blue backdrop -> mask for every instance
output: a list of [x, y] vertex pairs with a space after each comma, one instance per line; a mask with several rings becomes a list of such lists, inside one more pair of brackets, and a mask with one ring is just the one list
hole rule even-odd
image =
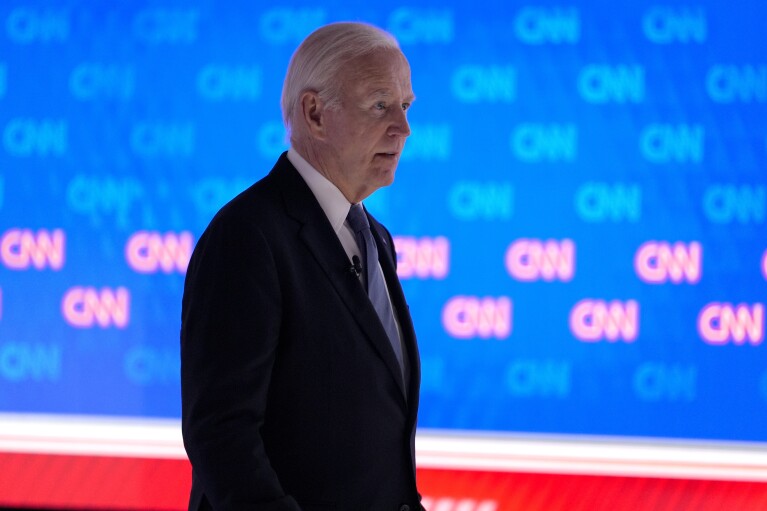
[[0, 411], [122, 416], [179, 417], [178, 338], [184, 271], [193, 245], [219, 206], [266, 173], [286, 146], [278, 104], [283, 76], [294, 48], [314, 27], [336, 20], [365, 20], [394, 32], [410, 61], [417, 100], [409, 113], [412, 131], [393, 186], [375, 193], [365, 204], [395, 234], [401, 276], [418, 331], [423, 363], [421, 428], [767, 441], [767, 365], [764, 310], [767, 294], [767, 11], [762, 1], [508, 2], [413, 1], [401, 5], [361, 7], [351, 1], [267, 3], [255, 2], [43, 2], [3, 2], [0, 15]]

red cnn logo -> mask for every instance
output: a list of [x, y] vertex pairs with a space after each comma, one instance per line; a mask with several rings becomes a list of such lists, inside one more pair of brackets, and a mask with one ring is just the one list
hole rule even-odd
[[178, 272], [183, 274], [186, 272], [193, 248], [193, 238], [190, 232], [185, 231], [178, 234], [170, 232], [163, 234], [157, 232], [139, 231], [132, 235], [126, 244], [125, 251], [125, 257], [130, 267], [140, 273], [155, 273], [159, 271], [166, 273]]
[[763, 276], [767, 281], [767, 250], [765, 250], [765, 251], [762, 258], [762, 270]]
[[417, 239], [415, 237], [397, 236], [394, 241], [397, 258], [397, 273], [399, 277], [405, 279], [414, 278], [425, 279], [429, 278], [442, 279], [446, 277], [449, 271], [449, 254], [450, 250], [449, 241], [446, 237], [438, 237], [434, 238], [424, 237]]
[[[424, 508], [436, 511], [498, 511], [499, 507], [499, 503], [495, 500], [489, 499], [480, 500], [480, 498], [465, 497], [461, 498], [443, 497], [432, 497], [424, 495], [421, 503]], [[447, 481], [442, 480], [438, 488], [432, 487], [431, 491], [443, 494], [450, 494], [454, 492], [454, 487], [450, 484], [454, 481]], [[480, 479], [477, 476], [475, 480]]]
[[642, 281], [654, 284], [660, 284], [670, 281], [675, 284], [686, 282], [692, 284], [699, 282], [702, 271], [702, 248], [700, 242], [692, 242], [687, 245], [680, 242], [672, 244], [667, 242], [649, 241], [640, 246], [636, 253], [634, 262], [636, 273]]
[[575, 270], [575, 243], [568, 238], [561, 241], [551, 240], [544, 241], [536, 239], [519, 239], [512, 243], [507, 249], [505, 260], [508, 273], [517, 280], [524, 281], [534, 281], [542, 279], [548, 282], [559, 280], [565, 282], [569, 281], [573, 278]]
[[119, 287], [115, 290], [108, 288], [96, 289], [92, 287], [73, 287], [68, 290], [64, 296], [61, 304], [63, 317], [72, 326], [78, 328], [90, 328], [96, 326], [107, 328], [111, 326], [122, 329], [127, 327], [129, 321], [130, 299], [130, 293], [125, 287]]
[[603, 300], [585, 299], [578, 302], [571, 311], [569, 320], [571, 332], [577, 339], [587, 342], [594, 342], [604, 339], [614, 342], [620, 339], [626, 342], [633, 342], [637, 337], [639, 329], [639, 305], [634, 299], [623, 302], [615, 300], [608, 303]]
[[41, 229], [34, 233], [28, 229], [10, 229], [5, 232], [0, 241], [0, 258], [8, 269], [19, 270], [24, 270], [33, 266], [40, 271], [47, 267], [53, 270], [59, 270], [63, 267], [65, 258], [65, 232], [61, 229], [56, 229], [52, 231]]
[[747, 339], [754, 346], [760, 345], [764, 338], [764, 305], [760, 303], [753, 304], [751, 308], [746, 304], [733, 305], [729, 303], [712, 302], [706, 305], [698, 315], [698, 332], [705, 343], [712, 345], [724, 345], [731, 342], [737, 345], [744, 345]]
[[442, 315], [443, 325], [448, 334], [455, 338], [466, 339], [477, 337], [485, 339], [493, 337], [500, 339], [506, 338], [510, 335], [512, 327], [512, 301], [507, 297], [494, 298], [490, 297], [481, 298], [473, 296], [457, 296], [450, 299], [443, 308]]

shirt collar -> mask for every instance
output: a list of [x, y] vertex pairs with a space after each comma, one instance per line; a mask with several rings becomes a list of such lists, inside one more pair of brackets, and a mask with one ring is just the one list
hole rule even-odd
[[318, 171], [299, 154], [292, 146], [288, 151], [287, 156], [289, 160], [299, 173], [311, 190], [324, 212], [337, 235], [343, 226], [350, 209], [351, 205], [341, 191], [330, 181]]

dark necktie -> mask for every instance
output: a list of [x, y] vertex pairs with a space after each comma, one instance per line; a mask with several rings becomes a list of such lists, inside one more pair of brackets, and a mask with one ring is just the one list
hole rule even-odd
[[368, 295], [384, 327], [404, 376], [402, 347], [397, 327], [394, 319], [393, 312], [383, 277], [378, 265], [378, 253], [368, 220], [361, 203], [353, 204], [347, 216], [347, 222], [356, 235], [356, 240], [361, 252], [364, 264], [362, 277], [366, 279]]

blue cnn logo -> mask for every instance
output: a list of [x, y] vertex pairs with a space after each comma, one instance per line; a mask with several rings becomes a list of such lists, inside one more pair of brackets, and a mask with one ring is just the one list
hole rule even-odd
[[205, 221], [209, 220], [211, 216], [227, 202], [251, 185], [254, 181], [250, 178], [228, 179], [216, 178], [206, 178], [195, 183], [190, 187], [189, 192], [192, 202], [200, 215]]
[[575, 124], [534, 124], [521, 124], [512, 132], [511, 141], [512, 152], [519, 160], [532, 163], [546, 161], [573, 162], [577, 156], [577, 140], [578, 130]]
[[640, 222], [642, 215], [642, 188], [637, 184], [617, 183], [611, 184], [600, 182], [587, 182], [579, 187], [574, 196], [575, 209], [578, 215], [583, 221], [597, 223], [610, 221], [615, 223], [624, 221], [633, 223]]
[[114, 217], [120, 227], [125, 227], [129, 224], [130, 214], [133, 204], [146, 196], [142, 183], [134, 178], [90, 177], [78, 173], [70, 182], [67, 188], [66, 196], [69, 209], [76, 213], [87, 215], [94, 225], [100, 225], [104, 216]]
[[649, 9], [642, 18], [642, 27], [645, 37], [650, 41], [656, 44], [687, 43], [705, 43], [707, 36], [707, 20], [704, 11], [700, 8], [683, 7], [677, 8], [662, 6], [656, 6]]
[[677, 125], [653, 124], [646, 127], [640, 136], [640, 146], [642, 154], [647, 161], [654, 163], [699, 163], [703, 161], [705, 132], [703, 126], [698, 124], [691, 125], [685, 124]]
[[574, 8], [550, 8], [526, 7], [519, 11], [514, 20], [514, 30], [517, 37], [523, 43], [537, 45], [549, 43], [554, 44], [573, 44], [578, 43], [580, 36], [580, 16], [578, 10]]
[[284, 126], [281, 122], [273, 121], [264, 123], [258, 130], [256, 142], [259, 153], [262, 157], [268, 160], [273, 160], [275, 156], [288, 149], [288, 140], [286, 131]]
[[409, 161], [413, 160], [428, 161], [445, 161], [449, 159], [451, 154], [452, 140], [452, 130], [450, 125], [446, 124], [411, 124], [411, 135], [408, 139], [401, 157], [401, 161]]
[[147, 347], [135, 347], [128, 351], [124, 359], [124, 372], [127, 379], [135, 385], [143, 386], [154, 385], [175, 385], [180, 379], [180, 359], [177, 351], [159, 349]]
[[65, 42], [69, 39], [70, 29], [70, 22], [67, 14], [51, 9], [35, 9], [23, 7], [19, 7], [12, 10], [8, 15], [5, 25], [7, 37], [14, 43], [19, 44]]
[[154, 157], [163, 156], [172, 157], [193, 155], [195, 144], [195, 126], [190, 123], [153, 123], [143, 122], [135, 124], [131, 132], [130, 144], [134, 153], [143, 157]]
[[513, 102], [516, 97], [516, 69], [512, 66], [492, 66], [464, 65], [456, 69], [452, 76], [451, 87], [454, 95], [459, 101], [467, 103], [487, 102], [492, 103], [506, 103]]
[[718, 103], [762, 103], [767, 102], [767, 66], [760, 66], [748, 65], [744, 66], [724, 65], [715, 65], [709, 69], [706, 78], [706, 89], [711, 100]]
[[198, 37], [198, 26], [200, 15], [197, 9], [179, 9], [151, 8], [142, 10], [135, 15], [132, 26], [134, 37], [139, 41], [149, 44], [155, 45], [163, 43], [173, 45], [194, 43]]
[[234, 100], [255, 100], [260, 97], [262, 86], [262, 72], [259, 66], [224, 66], [211, 64], [202, 68], [197, 75], [197, 90], [201, 97], [211, 101]]
[[703, 197], [703, 208], [707, 217], [711, 222], [719, 224], [727, 224], [736, 221], [741, 224], [762, 224], [765, 220], [765, 213], [767, 209], [767, 188], [763, 186], [712, 185], [707, 188]]
[[121, 66], [109, 64], [81, 63], [74, 68], [69, 77], [69, 88], [73, 97], [80, 100], [103, 99], [114, 99], [127, 100], [133, 96], [135, 87], [135, 70], [129, 66]]
[[697, 391], [697, 367], [692, 365], [670, 364], [651, 362], [647, 362], [636, 369], [633, 375], [633, 387], [635, 394], [640, 400], [648, 402], [695, 402]]
[[599, 65], [587, 65], [580, 71], [578, 78], [578, 89], [582, 98], [589, 103], [601, 104], [608, 103], [642, 103], [645, 98], [645, 68], [637, 65], [619, 65], [615, 66]]
[[259, 19], [259, 29], [262, 36], [268, 43], [273, 44], [298, 43], [313, 30], [326, 23], [327, 14], [325, 10], [320, 8], [289, 8], [277, 7], [265, 11]]
[[38, 120], [26, 118], [14, 118], [9, 121], [3, 132], [3, 144], [7, 154], [18, 157], [43, 156], [64, 156], [68, 150], [68, 123], [60, 119], [46, 119]]
[[61, 379], [62, 369], [62, 346], [50, 344], [30, 344], [18, 342], [7, 342], [0, 345], [0, 379], [11, 382], [22, 382], [26, 381], [43, 382], [56, 382]]
[[565, 398], [569, 396], [571, 391], [572, 371], [571, 364], [565, 361], [549, 360], [520, 359], [512, 362], [507, 366], [505, 380], [507, 392], [516, 397], [542, 397]]
[[514, 208], [514, 188], [511, 183], [503, 182], [458, 181], [452, 186], [448, 194], [448, 201], [450, 210], [455, 218], [466, 221], [475, 220], [507, 220], [512, 217]]
[[454, 37], [454, 28], [453, 11], [446, 9], [419, 9], [404, 7], [394, 10], [389, 17], [387, 28], [398, 40], [402, 45], [419, 43], [430, 44], [446, 44], [452, 42]]

